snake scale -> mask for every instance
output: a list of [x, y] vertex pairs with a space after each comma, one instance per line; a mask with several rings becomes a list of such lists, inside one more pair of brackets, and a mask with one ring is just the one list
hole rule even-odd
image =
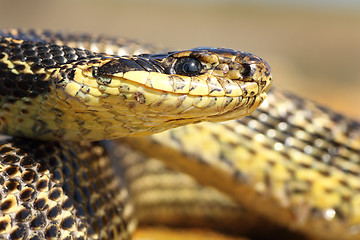
[[[254, 112], [264, 99], [271, 84], [270, 68], [263, 60], [251, 54], [227, 49], [200, 48], [183, 51], [155, 54], [138, 54], [142, 52], [152, 53], [160, 50], [155, 47], [107, 37], [34, 31], [0, 30], [0, 79], [1, 111], [0, 116], [2, 132], [16, 137], [4, 139], [0, 147], [0, 191], [0, 239], [130, 239], [136, 225], [136, 216], [145, 219], [148, 212], [154, 212], [153, 220], [167, 221], [175, 225], [180, 224], [166, 215], [165, 210], [190, 222], [193, 216], [201, 222], [211, 222], [214, 228], [238, 230], [252, 221], [277, 225], [320, 239], [360, 239], [359, 199], [360, 194], [359, 165], [359, 123], [309, 101], [275, 89], [270, 90], [264, 103]], [[226, 195], [198, 184], [181, 173], [173, 173], [154, 158], [166, 163], [172, 168], [188, 173], [201, 183], [215, 187]], [[93, 141], [126, 136], [143, 136], [135, 138], [122, 138], [114, 142], [99, 144]], [[114, 161], [120, 165], [125, 177], [115, 173]], [[170, 208], [175, 204], [177, 208], [195, 210], [172, 213]], [[105, 152], [104, 145], [116, 158], [111, 160]], [[163, 180], [156, 180], [156, 175], [167, 175]], [[130, 192], [124, 187], [131, 178]], [[185, 201], [174, 204], [174, 196]], [[180, 180], [173, 179], [172, 175], [180, 175]], [[41, 140], [29, 140], [25, 137], [33, 137]], [[209, 208], [221, 211], [208, 212]], [[163, 132], [150, 136], [144, 136], [157, 132]], [[252, 116], [240, 118], [253, 112]], [[171, 190], [182, 190], [178, 194]], [[239, 207], [238, 203], [250, 210]], [[138, 201], [135, 210], [133, 203]], [[250, 214], [242, 217], [237, 214]]]

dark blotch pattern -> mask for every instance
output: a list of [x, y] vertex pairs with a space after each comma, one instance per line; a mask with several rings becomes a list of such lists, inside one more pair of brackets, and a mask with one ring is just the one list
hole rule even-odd
[[[114, 175], [114, 170], [109, 166], [110, 160], [105, 155], [105, 151], [100, 145], [93, 143], [62, 143], [31, 141], [15, 138], [7, 141], [0, 142], [0, 164], [4, 167], [0, 171], [0, 239], [63, 239], [114, 239], [114, 229], [125, 238], [119, 239], [129, 239], [131, 233], [128, 233], [127, 224], [131, 219], [123, 217], [123, 204], [128, 204], [127, 199], [121, 201], [117, 195], [124, 191], [121, 187], [121, 179]], [[65, 230], [70, 232], [70, 235], [65, 235]]]
[[164, 72], [164, 68], [158, 63], [154, 61], [150, 61], [150, 59], [144, 59], [140, 57], [134, 61], [142, 67], [147, 71], [152, 72]]
[[[17, 98], [26, 97], [35, 97], [46, 92], [50, 91], [49, 82], [45, 80], [46, 74], [37, 72], [42, 69], [58, 68], [65, 64], [92, 58], [99, 55], [97, 55], [87, 50], [77, 49], [66, 46], [60, 46], [43, 42], [39, 40], [12, 41], [0, 36], [0, 59], [7, 55], [9, 60], [13, 61], [19, 61], [22, 63], [15, 63], [14, 69], [20, 73], [14, 73], [5, 62], [0, 62], [0, 96], [6, 96], [11, 95]], [[29, 65], [33, 73], [24, 73], [25, 63]]]
[[129, 59], [119, 58], [121, 59], [113, 60], [107, 63], [100, 67], [99, 66], [98, 73], [97, 71], [98, 76], [105, 75], [111, 75], [119, 72], [138, 71], [144, 71], [144, 68], [142, 67], [134, 61], [130, 59]]

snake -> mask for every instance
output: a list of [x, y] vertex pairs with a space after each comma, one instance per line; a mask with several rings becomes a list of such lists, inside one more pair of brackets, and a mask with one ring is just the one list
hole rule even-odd
[[[360, 231], [358, 207], [359, 195], [359, 123], [309, 100], [270, 87], [272, 83], [271, 69], [265, 61], [250, 53], [220, 48], [198, 48], [181, 51], [164, 51], [155, 46], [122, 39], [101, 36], [60, 33], [48, 31], [26, 31], [10, 29], [0, 31], [0, 93], [1, 97], [0, 128], [2, 133], [13, 137], [5, 137], [0, 146], [0, 183], [0, 239], [131, 239], [138, 220], [153, 211], [149, 221], [158, 219], [180, 224], [161, 214], [170, 211], [176, 197], [186, 201], [177, 205], [181, 209], [192, 209], [173, 214], [184, 218], [187, 224], [193, 219], [202, 218], [201, 223], [216, 215], [222, 220], [211, 223], [214, 228], [230, 228], [237, 230], [254, 222], [290, 230], [318, 239], [360, 239]], [[105, 138], [118, 140], [97, 143]], [[209, 208], [221, 210], [208, 213]], [[181, 180], [172, 179], [176, 174]], [[162, 180], [156, 179], [166, 174]]]

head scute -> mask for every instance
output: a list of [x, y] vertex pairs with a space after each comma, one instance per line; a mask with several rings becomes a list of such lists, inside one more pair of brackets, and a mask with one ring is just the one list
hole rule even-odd
[[110, 61], [99, 67], [97, 71], [98, 75], [112, 75], [121, 72], [126, 73], [124, 72], [135, 71], [140, 71], [144, 70], [141, 66], [131, 59], [122, 58], [118, 58]]

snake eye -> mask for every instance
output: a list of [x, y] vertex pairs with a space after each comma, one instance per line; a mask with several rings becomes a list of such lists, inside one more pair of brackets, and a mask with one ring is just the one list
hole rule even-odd
[[200, 74], [200, 73], [202, 69], [202, 64], [198, 60], [191, 58], [187, 57], [183, 57], [178, 59], [175, 64], [174, 67], [175, 74], [190, 76], [194, 76]]

